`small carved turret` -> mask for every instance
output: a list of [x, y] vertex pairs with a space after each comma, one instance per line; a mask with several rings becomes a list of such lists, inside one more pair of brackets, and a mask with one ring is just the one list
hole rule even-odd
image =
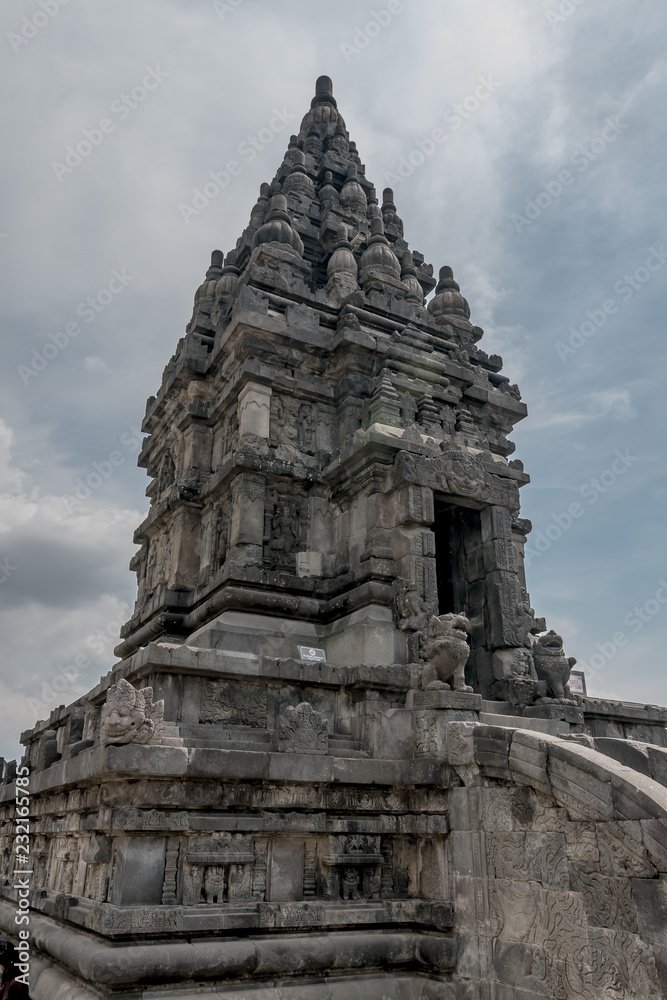
[[417, 276], [417, 271], [414, 266], [411, 251], [406, 249], [403, 253], [401, 259], [401, 280], [408, 290], [407, 298], [423, 306], [423, 292]]
[[306, 170], [305, 162], [305, 156], [302, 150], [296, 148], [292, 154], [292, 167], [290, 173], [283, 184], [282, 193], [287, 196], [293, 193], [311, 198], [314, 196], [314, 185]]
[[214, 304], [212, 315], [213, 324], [217, 325], [218, 320], [225, 310], [232, 298], [239, 282], [240, 270], [237, 265], [237, 252], [233, 250], [228, 253], [215, 288]]
[[383, 192], [382, 215], [385, 226], [387, 230], [396, 235], [402, 237], [404, 230], [403, 223], [397, 213], [394, 201], [393, 190], [390, 188], [385, 188]]
[[443, 266], [439, 273], [439, 280], [434, 298], [428, 303], [428, 310], [437, 321], [442, 320], [448, 321], [448, 318], [453, 316], [467, 318], [464, 298], [460, 292], [460, 287], [453, 277], [453, 272], [450, 266]]
[[338, 193], [333, 184], [333, 175], [331, 171], [325, 171], [324, 180], [319, 192], [319, 200], [324, 212], [329, 211], [338, 201]]
[[341, 191], [340, 198], [341, 205], [349, 212], [356, 214], [365, 214], [367, 207], [367, 198], [363, 188], [358, 180], [357, 164], [350, 162], [347, 172], [347, 178]]
[[248, 236], [252, 236], [262, 224], [264, 220], [269, 202], [270, 192], [270, 187], [268, 183], [262, 183], [260, 189], [260, 194], [255, 205], [252, 208], [248, 230]]
[[255, 234], [252, 241], [253, 248], [263, 243], [279, 243], [289, 247], [301, 256], [304, 248], [299, 234], [293, 229], [290, 216], [287, 211], [287, 202], [283, 193], [272, 196], [265, 222]]
[[321, 138], [318, 133], [316, 126], [311, 126], [308, 131], [303, 147], [304, 153], [312, 155], [317, 161], [321, 158], [323, 151], [323, 143]]
[[328, 141], [327, 146], [327, 150], [332, 150], [338, 153], [342, 156], [347, 156], [349, 149], [349, 143], [346, 132], [342, 125], [338, 124], [333, 135]]
[[346, 225], [340, 225], [338, 232], [338, 240], [327, 266], [327, 273], [328, 279], [326, 289], [327, 297], [338, 302], [342, 301], [345, 297], [358, 289], [358, 266], [350, 245], [348, 237], [348, 231]]
[[385, 281], [399, 283], [401, 267], [384, 234], [384, 226], [381, 218], [376, 217], [371, 220], [371, 236], [366, 249], [361, 259], [361, 281], [364, 286], [377, 281], [381, 284]]
[[187, 333], [198, 332], [208, 333], [212, 330], [211, 315], [213, 307], [216, 284], [222, 272], [223, 254], [221, 250], [214, 250], [211, 255], [211, 263], [206, 273], [205, 279], [195, 292], [193, 314], [187, 329]]

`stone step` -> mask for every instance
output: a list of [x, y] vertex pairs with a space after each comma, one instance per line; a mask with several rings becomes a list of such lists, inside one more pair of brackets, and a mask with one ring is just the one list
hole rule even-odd
[[[241, 727], [227, 728], [190, 724], [180, 724], [180, 736], [192, 747], [253, 748], [261, 748], [270, 747], [274, 740], [274, 732], [258, 728], [245, 728]], [[341, 755], [361, 750], [361, 743], [348, 735], [334, 734], [329, 736], [329, 744], [331, 752]], [[178, 728], [168, 736], [178, 736]]]
[[486, 725], [496, 726], [504, 728], [521, 729], [544, 733], [549, 735], [558, 736], [569, 733], [570, 727], [568, 723], [557, 720], [549, 720], [534, 718], [519, 717], [492, 712], [480, 712], [479, 721]]
[[482, 700], [482, 711], [486, 713], [496, 714], [509, 716], [513, 716], [513, 710], [510, 702], [504, 701]]
[[249, 728], [235, 727], [231, 729], [215, 726], [180, 724], [180, 735], [190, 744], [194, 741], [206, 745], [224, 746], [232, 743], [236, 744], [240, 743], [263, 744], [269, 742], [272, 734], [261, 728]]

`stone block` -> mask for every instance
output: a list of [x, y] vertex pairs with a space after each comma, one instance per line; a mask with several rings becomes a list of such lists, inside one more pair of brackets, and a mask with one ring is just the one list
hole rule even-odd
[[188, 751], [184, 748], [156, 746], [144, 746], [137, 744], [130, 744], [121, 746], [110, 745], [103, 749], [106, 771], [176, 776], [184, 774], [188, 767]]
[[667, 750], [649, 745], [646, 749], [648, 760], [650, 777], [664, 786], [667, 786]]
[[268, 902], [284, 902], [301, 900], [303, 896], [304, 844], [303, 838], [280, 837], [272, 841], [268, 874], [267, 897]]
[[575, 706], [569, 706], [556, 703], [552, 704], [533, 705], [525, 708], [523, 714], [528, 718], [536, 718], [565, 721], [571, 725], [583, 726], [584, 720], [584, 715], [582, 710]]
[[482, 705], [482, 698], [480, 694], [443, 690], [415, 691], [414, 700], [414, 707], [420, 709], [457, 710], [471, 712], [480, 712]]
[[470, 831], [478, 828], [481, 812], [481, 789], [474, 787], [454, 787], [449, 790], [449, 816], [450, 826], [452, 830]]
[[450, 834], [450, 843], [453, 871], [459, 875], [469, 877], [486, 877], [486, 860], [483, 833], [472, 831], [459, 831], [453, 830]]
[[585, 862], [571, 862], [569, 866], [570, 886], [572, 890], [582, 894], [589, 924], [596, 927], [617, 928], [637, 933], [637, 911], [632, 895], [629, 879], [612, 878], [600, 873], [595, 865]]
[[612, 819], [616, 815], [611, 793], [611, 785], [609, 780], [602, 780], [594, 774], [587, 773], [579, 767], [554, 757], [552, 752], [549, 761], [548, 772], [554, 796], [558, 802], [566, 807], [574, 819]]
[[413, 757], [414, 745], [412, 724], [413, 720], [413, 714], [410, 710], [396, 708], [383, 712], [377, 711], [366, 717], [364, 722], [365, 734], [364, 745], [367, 746], [372, 756], [384, 759], [407, 759]]
[[188, 777], [204, 777], [219, 778], [223, 776], [230, 778], [241, 778], [250, 779], [267, 778], [269, 771], [269, 757], [267, 753], [253, 751], [235, 750], [223, 750], [215, 748], [197, 748], [190, 751], [190, 759], [187, 770]]
[[404, 780], [405, 773], [402, 762], [391, 760], [333, 758], [333, 781], [350, 784], [379, 784], [386, 785], [397, 784]]
[[599, 737], [594, 739], [594, 746], [597, 751], [638, 772], [647, 776], [650, 774], [649, 765], [648, 748], [641, 745], [636, 745], [629, 741], [606, 737]]
[[257, 383], [247, 382], [239, 393], [237, 402], [238, 412], [239, 436], [253, 435], [260, 438], [268, 438], [270, 430], [270, 409], [272, 390], [270, 386]]
[[[330, 757], [297, 753], [289, 754], [271, 753], [268, 758], [268, 778], [272, 780], [285, 781], [313, 782], [332, 781], [334, 776], [334, 759]], [[356, 759], [346, 763], [357, 763]]]
[[611, 786], [614, 805], [619, 819], [649, 819], [657, 817], [663, 818], [667, 816], [667, 788], [645, 776], [632, 771], [628, 768], [623, 768], [623, 774], [611, 773]]
[[113, 881], [111, 888], [110, 899], [112, 903], [123, 906], [132, 905], [161, 905], [165, 863], [165, 837], [116, 837], [114, 848]]
[[473, 735], [475, 726], [474, 722], [445, 721], [444, 726], [445, 760], [452, 765], [459, 765], [474, 764], [474, 739]]

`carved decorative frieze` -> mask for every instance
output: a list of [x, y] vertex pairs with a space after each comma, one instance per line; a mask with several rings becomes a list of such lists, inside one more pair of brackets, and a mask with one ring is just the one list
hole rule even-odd
[[265, 728], [267, 723], [267, 687], [260, 685], [252, 685], [241, 682], [211, 680], [205, 682], [202, 692], [199, 718], [201, 723], [218, 723]]
[[191, 838], [185, 859], [183, 871], [183, 905], [195, 905], [199, 903], [218, 904], [240, 902], [256, 897], [256, 887], [253, 883], [253, 870], [256, 854], [251, 837], [240, 834], [220, 834], [207, 837]]
[[414, 714], [414, 725], [416, 752], [419, 755], [435, 755], [437, 752], [437, 728], [435, 714], [431, 712], [420, 712]]
[[295, 707], [286, 708], [279, 721], [279, 742], [278, 747], [280, 751], [293, 753], [328, 754], [328, 722], [307, 702], [303, 702]]

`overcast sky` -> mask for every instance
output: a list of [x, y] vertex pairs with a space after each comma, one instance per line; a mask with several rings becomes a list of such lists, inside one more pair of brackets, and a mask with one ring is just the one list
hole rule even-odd
[[[530, 413], [512, 435], [532, 482], [522, 490], [523, 514], [533, 521], [528, 573], [532, 604], [566, 639], [566, 651], [587, 666], [589, 693], [644, 702], [667, 704], [667, 614], [665, 504], [665, 295], [667, 283], [665, 84], [665, 0], [376, 0], [216, 0], [5, 0], [0, 11], [3, 79], [0, 244], [4, 354], [0, 392], [0, 599], [1, 603], [0, 754], [16, 756], [20, 731], [90, 688], [111, 666], [120, 622], [128, 618], [135, 595], [131, 535], [147, 510], [145, 470], [136, 469], [140, 420], [187, 321], [212, 249], [230, 250], [247, 221], [262, 181], [271, 179], [311, 99], [318, 74], [330, 74], [340, 109], [376, 188], [392, 183], [407, 240], [437, 268], [450, 263], [485, 337], [479, 346], [505, 357], [505, 373], [519, 383]], [[194, 194], [232, 159], [242, 168], [207, 206], [192, 211]]]

